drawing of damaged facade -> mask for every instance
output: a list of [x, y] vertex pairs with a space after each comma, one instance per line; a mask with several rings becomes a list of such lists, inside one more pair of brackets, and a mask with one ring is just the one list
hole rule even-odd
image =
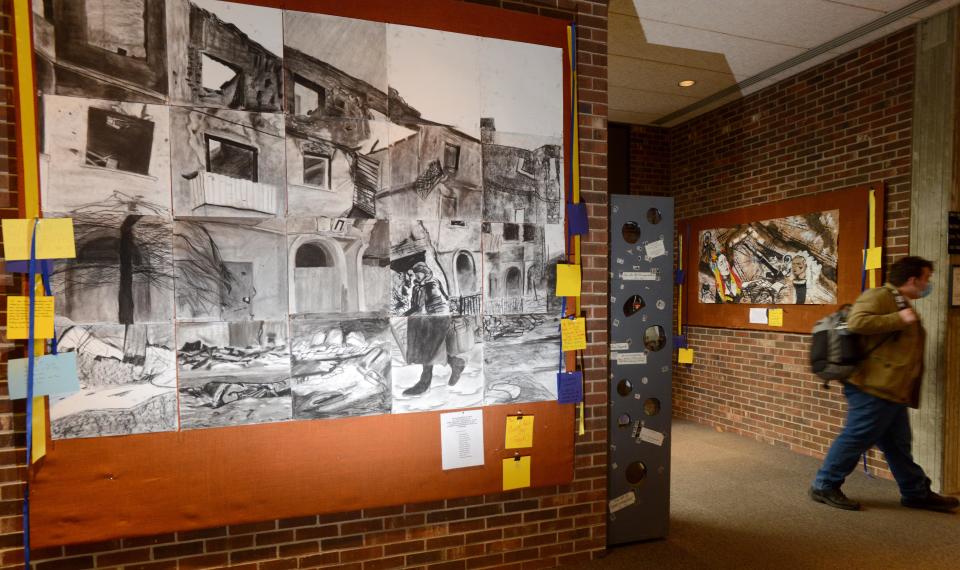
[[530, 313], [543, 313], [558, 307], [555, 294], [555, 265], [562, 259], [564, 248], [562, 229], [559, 225], [500, 223], [484, 222], [482, 235], [484, 258], [484, 314], [492, 315]]

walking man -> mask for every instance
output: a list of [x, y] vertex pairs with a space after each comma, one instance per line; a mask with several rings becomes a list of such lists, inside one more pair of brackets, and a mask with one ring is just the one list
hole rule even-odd
[[932, 261], [909, 255], [890, 266], [888, 283], [881, 287], [865, 291], [855, 302], [848, 317], [848, 329], [862, 336], [864, 350], [870, 352], [858, 371], [844, 383], [843, 391], [848, 403], [847, 418], [842, 432], [833, 443], [810, 489], [811, 498], [815, 501], [845, 510], [859, 510], [861, 504], [846, 497], [840, 486], [856, 466], [860, 456], [874, 445], [882, 451], [901, 492], [901, 504], [907, 507], [947, 512], [955, 510], [960, 503], [956, 498], [939, 495], [930, 489], [930, 481], [912, 456], [912, 437], [907, 407], [918, 408], [923, 369], [925, 330], [909, 302], [928, 295], [931, 291]]

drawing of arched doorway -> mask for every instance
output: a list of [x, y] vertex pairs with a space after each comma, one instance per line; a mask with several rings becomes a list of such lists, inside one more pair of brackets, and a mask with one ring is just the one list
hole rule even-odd
[[469, 296], [478, 293], [478, 284], [476, 266], [473, 256], [469, 251], [463, 250], [455, 256], [455, 272], [459, 296]]
[[505, 276], [505, 288], [506, 297], [511, 298], [522, 297], [522, 272], [518, 267], [512, 266], [507, 269]]
[[343, 303], [344, 288], [343, 277], [345, 273], [343, 254], [333, 241], [324, 238], [313, 238], [296, 245], [293, 254], [293, 305], [295, 312], [302, 313], [340, 312], [344, 310]]

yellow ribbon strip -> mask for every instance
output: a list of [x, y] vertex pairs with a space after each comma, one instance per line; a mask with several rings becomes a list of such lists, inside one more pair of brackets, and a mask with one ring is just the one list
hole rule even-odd
[[[876, 230], [875, 225], [876, 206], [875, 191], [871, 189], [869, 192], [869, 212], [868, 221], [869, 227], [868, 229], [869, 233], [868, 248], [872, 248], [876, 247]], [[875, 288], [877, 285], [877, 269], [871, 269], [867, 271], [868, 275], [868, 282], [869, 288]]]

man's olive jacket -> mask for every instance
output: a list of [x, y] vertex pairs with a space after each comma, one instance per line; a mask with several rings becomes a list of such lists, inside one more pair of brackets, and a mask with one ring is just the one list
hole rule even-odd
[[906, 404], [914, 408], [918, 408], [921, 382], [923, 374], [923, 363], [925, 332], [919, 319], [911, 324], [904, 323], [900, 316], [895, 296], [897, 289], [888, 283], [882, 287], [871, 289], [861, 294], [852, 307], [848, 317], [848, 330], [861, 335], [864, 351], [871, 351], [854, 374], [848, 381], [863, 391], [886, 400]]

